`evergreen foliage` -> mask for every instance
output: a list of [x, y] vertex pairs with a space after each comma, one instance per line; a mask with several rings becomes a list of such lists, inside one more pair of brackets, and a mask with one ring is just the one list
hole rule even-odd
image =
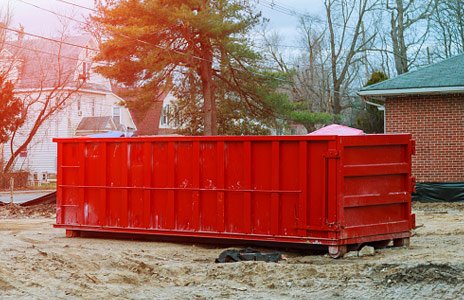
[[4, 143], [8, 141], [11, 133], [21, 126], [24, 122], [23, 106], [23, 102], [19, 98], [15, 97], [13, 92], [14, 86], [12, 82], [7, 80], [5, 75], [0, 75], [0, 144]]
[[263, 70], [261, 54], [254, 51], [249, 40], [251, 29], [261, 21], [261, 14], [256, 14], [247, 1], [230, 0], [131, 0], [111, 1], [100, 1], [98, 14], [92, 17], [103, 30], [104, 39], [98, 59], [109, 62], [108, 66], [102, 66], [97, 70], [102, 74], [123, 84], [130, 89], [140, 102], [151, 103], [161, 91], [168, 89], [174, 92], [179, 100], [174, 116], [181, 116], [178, 121], [189, 134], [255, 134], [268, 132], [267, 127], [277, 115], [274, 106], [275, 98], [284, 97], [276, 91], [275, 78], [256, 70]]
[[[356, 120], [356, 127], [357, 127], [363, 130], [367, 133], [384, 133], [384, 112], [378, 110], [377, 107], [370, 105], [366, 105], [366, 108], [362, 111], [361, 111]], [[380, 71], [376, 71], [371, 74], [370, 78], [365, 86], [372, 85], [384, 81], [388, 79], [388, 76], [384, 73]]]

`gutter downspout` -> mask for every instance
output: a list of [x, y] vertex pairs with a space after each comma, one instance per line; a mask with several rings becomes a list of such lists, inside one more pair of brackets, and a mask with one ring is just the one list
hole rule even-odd
[[384, 135], [386, 132], [386, 110], [384, 105], [379, 104], [365, 100], [364, 101], [365, 103], [369, 105], [377, 107], [377, 108], [379, 111], [383, 111], [384, 125]]

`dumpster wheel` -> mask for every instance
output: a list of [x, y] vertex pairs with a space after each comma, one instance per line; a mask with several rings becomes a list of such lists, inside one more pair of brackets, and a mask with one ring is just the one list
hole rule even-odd
[[400, 238], [398, 239], [394, 239], [393, 241], [394, 247], [409, 247], [410, 243], [410, 238]]
[[336, 246], [329, 246], [328, 248], [329, 256], [336, 259], [345, 256], [343, 255], [347, 253], [347, 246], [345, 245], [340, 245]]

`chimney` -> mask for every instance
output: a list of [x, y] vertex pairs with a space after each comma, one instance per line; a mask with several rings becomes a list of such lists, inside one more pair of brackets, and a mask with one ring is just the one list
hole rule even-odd
[[22, 41], [24, 38], [25, 34], [24, 30], [24, 26], [20, 24], [19, 27], [19, 31], [17, 37], [18, 41]]
[[6, 41], [6, 30], [7, 26], [6, 23], [2, 22], [0, 22], [0, 42], [2, 43]]

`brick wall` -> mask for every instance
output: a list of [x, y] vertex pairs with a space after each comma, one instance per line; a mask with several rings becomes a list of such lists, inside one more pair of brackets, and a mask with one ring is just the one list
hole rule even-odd
[[386, 127], [388, 133], [411, 133], [416, 141], [416, 154], [413, 159], [413, 173], [418, 182], [464, 182], [464, 94], [448, 94], [446, 95], [426, 95], [392, 97], [386, 99], [387, 122]]

